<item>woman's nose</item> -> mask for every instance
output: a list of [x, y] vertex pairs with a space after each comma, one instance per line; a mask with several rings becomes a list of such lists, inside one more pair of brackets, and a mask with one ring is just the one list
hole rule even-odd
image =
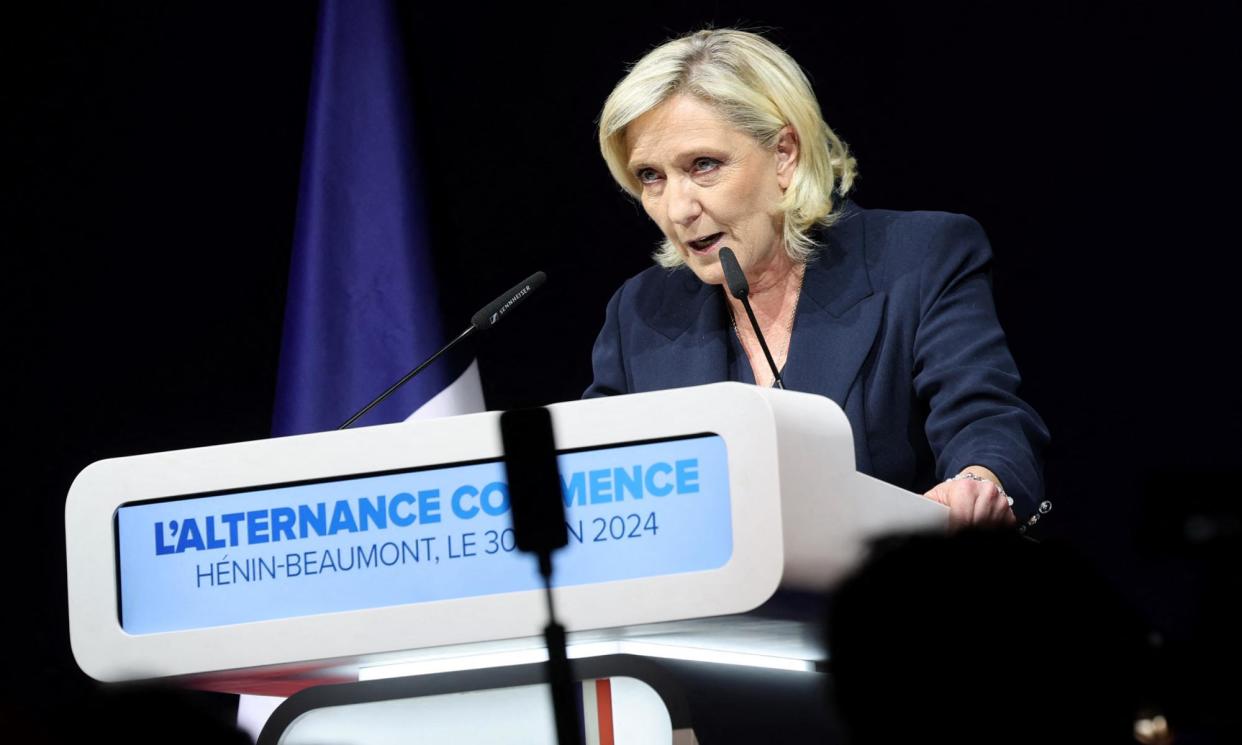
[[702, 206], [698, 199], [697, 188], [689, 179], [679, 178], [670, 178], [666, 186], [667, 207], [669, 220], [680, 225], [690, 225], [702, 212]]

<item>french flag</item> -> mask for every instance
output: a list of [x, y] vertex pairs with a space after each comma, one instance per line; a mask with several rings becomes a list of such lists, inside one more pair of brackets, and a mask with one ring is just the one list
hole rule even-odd
[[[273, 421], [273, 436], [332, 430], [400, 377], [435, 352], [448, 340], [441, 322], [437, 281], [426, 231], [400, 21], [392, 5], [385, 0], [354, 2], [324, 0], [320, 11]], [[449, 355], [435, 363], [358, 422], [358, 426], [405, 420], [411, 416], [445, 416], [485, 410], [475, 361]]]
[[577, 702], [579, 709], [583, 745], [614, 745], [614, 713], [611, 680], [605, 678], [582, 681], [578, 686]]
[[[273, 437], [334, 429], [449, 340], [441, 321], [436, 276], [426, 230], [400, 20], [389, 0], [322, 0], [312, 70], [301, 177], [272, 428]], [[485, 407], [476, 361], [449, 354], [432, 365], [360, 420], [357, 426], [484, 411]], [[238, 724], [256, 738], [268, 716], [283, 698], [241, 696]]]

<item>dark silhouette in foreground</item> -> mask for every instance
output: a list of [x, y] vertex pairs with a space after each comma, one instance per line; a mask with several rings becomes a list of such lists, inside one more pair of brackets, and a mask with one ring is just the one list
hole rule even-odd
[[887, 539], [879, 543], [868, 563], [831, 596], [827, 631], [836, 702], [842, 720], [857, 745], [937, 740], [959, 743], [1133, 742], [1134, 722], [1143, 700], [1144, 643], [1140, 625], [1094, 573], [1061, 547], [1037, 544], [1010, 533], [966, 531], [947, 536], [920, 535]]

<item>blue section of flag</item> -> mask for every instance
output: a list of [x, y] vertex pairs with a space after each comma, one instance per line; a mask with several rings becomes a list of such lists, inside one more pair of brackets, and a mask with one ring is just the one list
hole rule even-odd
[[[309, 109], [273, 424], [274, 436], [333, 429], [442, 345], [444, 341], [417, 177], [400, 21], [386, 0], [322, 1], [309, 100]], [[456, 372], [441, 359], [359, 422], [358, 426], [402, 420], [453, 380]]]

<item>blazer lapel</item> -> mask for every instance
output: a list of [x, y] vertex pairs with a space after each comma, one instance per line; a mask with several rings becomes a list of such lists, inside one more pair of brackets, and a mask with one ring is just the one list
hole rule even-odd
[[645, 360], [631, 367], [635, 370], [650, 371], [651, 380], [635, 380], [637, 391], [690, 386], [728, 379], [728, 356], [726, 331], [729, 327], [719, 286], [705, 285], [688, 268], [678, 268], [661, 299], [658, 312], [651, 317], [647, 324], [669, 341], [644, 351]]
[[[797, 311], [789, 353], [781, 375], [789, 389], [823, 394], [843, 406], [852, 384], [873, 345], [881, 323], [886, 295], [874, 292], [867, 273], [862, 212], [848, 201], [843, 216], [832, 228], [817, 236], [819, 248], [816, 258], [808, 264]], [[728, 337], [730, 325], [720, 287], [703, 284], [689, 269], [676, 269], [668, 284], [659, 284], [660, 298], [651, 298], [649, 307], [658, 306], [658, 311], [646, 319], [647, 325], [668, 341], [641, 351], [641, 359], [630, 363], [635, 375], [634, 390], [650, 390], [689, 386], [728, 379]]]
[[886, 294], [874, 292], [868, 276], [865, 255], [865, 234], [862, 213], [848, 203], [845, 214], [835, 225], [823, 234], [817, 256], [807, 267], [795, 321], [789, 354], [782, 375], [788, 388], [822, 394], [844, 407], [846, 397], [875, 341], [882, 318]]

